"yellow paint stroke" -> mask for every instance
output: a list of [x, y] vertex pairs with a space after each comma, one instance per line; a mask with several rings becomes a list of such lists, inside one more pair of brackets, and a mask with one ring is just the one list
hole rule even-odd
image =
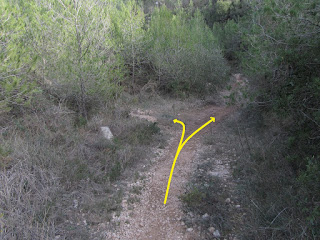
[[183, 122], [176, 119], [173, 120], [174, 123], [178, 123], [182, 125], [183, 129], [182, 128], [182, 133], [179, 145], [173, 162], [169, 178], [167, 188], [165, 197], [164, 202], [165, 205], [166, 203], [170, 187], [170, 185], [174, 169], [176, 161], [180, 153], [180, 152], [186, 143], [197, 133], [202, 129], [212, 122], [215, 122], [215, 118], [213, 117], [209, 117], [212, 119], [210, 120], [204, 124], [190, 135], [185, 141], [183, 141], [185, 133], [185, 125]]

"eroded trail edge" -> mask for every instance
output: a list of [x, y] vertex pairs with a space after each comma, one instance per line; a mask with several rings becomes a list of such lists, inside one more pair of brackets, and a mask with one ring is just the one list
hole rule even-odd
[[141, 240], [154, 239], [197, 239], [199, 235], [196, 231], [187, 231], [182, 220], [183, 214], [179, 197], [183, 192], [186, 183], [196, 167], [195, 161], [197, 152], [200, 146], [200, 141], [203, 134], [213, 128], [219, 127], [219, 123], [223, 118], [234, 110], [234, 107], [207, 106], [179, 114], [179, 119], [186, 124], [186, 136], [188, 136], [200, 126], [207, 122], [210, 117], [215, 117], [216, 122], [200, 132], [185, 145], [179, 156], [174, 172], [167, 204], [163, 205], [163, 198], [165, 194], [172, 163], [176, 153], [181, 134], [181, 126], [175, 126], [175, 131], [172, 138], [169, 142], [169, 146], [165, 150], [162, 155], [150, 170], [145, 181], [146, 184], [140, 197], [140, 202], [135, 204], [134, 209], [130, 210], [127, 201], [123, 201], [123, 210], [119, 216], [114, 218], [119, 222], [119, 229], [108, 238], [125, 240], [128, 239], [137, 239]]

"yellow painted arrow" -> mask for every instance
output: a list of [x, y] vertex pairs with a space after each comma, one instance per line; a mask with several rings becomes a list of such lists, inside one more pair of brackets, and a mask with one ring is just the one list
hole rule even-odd
[[183, 122], [176, 119], [173, 120], [174, 123], [178, 123], [182, 125], [183, 129], [182, 128], [182, 133], [179, 145], [173, 162], [167, 186], [166, 195], [165, 194], [164, 204], [166, 204], [167, 199], [170, 187], [170, 185], [174, 169], [176, 161], [180, 153], [180, 152], [186, 143], [197, 133], [202, 129], [212, 122], [215, 122], [215, 118], [214, 117], [210, 117], [211, 119], [195, 131], [184, 141], [183, 141], [185, 133], [185, 125]]

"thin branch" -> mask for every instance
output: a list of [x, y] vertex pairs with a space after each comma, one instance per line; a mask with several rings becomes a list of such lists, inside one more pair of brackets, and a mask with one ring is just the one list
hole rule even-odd
[[287, 209], [287, 207], [285, 208], [281, 211], [278, 213], [278, 215], [274, 218], [270, 224], [270, 227], [274, 222], [281, 214], [283, 212]]
[[320, 128], [320, 125], [310, 117], [306, 114], [300, 110], [301, 113], [306, 117], [313, 122]]

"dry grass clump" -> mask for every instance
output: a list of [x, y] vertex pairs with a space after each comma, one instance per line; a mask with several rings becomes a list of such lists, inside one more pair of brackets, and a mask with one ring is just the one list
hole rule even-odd
[[30, 155], [31, 147], [27, 145], [20, 139], [15, 139], [12, 143], [13, 152], [12, 156], [15, 160], [8, 169], [3, 169], [0, 172], [0, 209], [1, 215], [0, 222], [1, 226], [0, 239], [51, 239], [54, 235], [54, 217], [51, 211], [51, 207], [54, 203], [56, 194], [58, 190], [59, 186], [58, 176], [48, 169], [44, 168], [39, 165], [33, 163], [32, 156]]
[[287, 144], [285, 139], [287, 139], [286, 131], [279, 127], [281, 123], [275, 119], [270, 121], [271, 116], [256, 118], [259, 113], [257, 110], [254, 114], [244, 111], [238, 122], [238, 129], [235, 129], [242, 144], [242, 153], [239, 159], [234, 166], [234, 177], [238, 179], [238, 193], [241, 205], [245, 206], [247, 214], [245, 220], [244, 229], [238, 234], [245, 239], [315, 239], [312, 232], [308, 231], [308, 223], [305, 219], [306, 215], [304, 211], [303, 200], [304, 193], [299, 191], [308, 191], [299, 185], [292, 167], [285, 157]]
[[[93, 226], [110, 220], [113, 214], [121, 211], [123, 188], [120, 181], [134, 176], [131, 169], [142, 163], [151, 149], [165, 142], [156, 124], [137, 119], [129, 118], [130, 106], [122, 103], [112, 109], [102, 109], [88, 120], [80, 123], [76, 113], [68, 109], [61, 104], [53, 104], [49, 101], [45, 101], [46, 106], [40, 105], [20, 115], [5, 117], [4, 124], [0, 131], [0, 239], [53, 239], [58, 235], [63, 239], [90, 239], [95, 233], [91, 232], [89, 225]], [[111, 141], [103, 138], [100, 130], [100, 126], [110, 126], [115, 138]]]

